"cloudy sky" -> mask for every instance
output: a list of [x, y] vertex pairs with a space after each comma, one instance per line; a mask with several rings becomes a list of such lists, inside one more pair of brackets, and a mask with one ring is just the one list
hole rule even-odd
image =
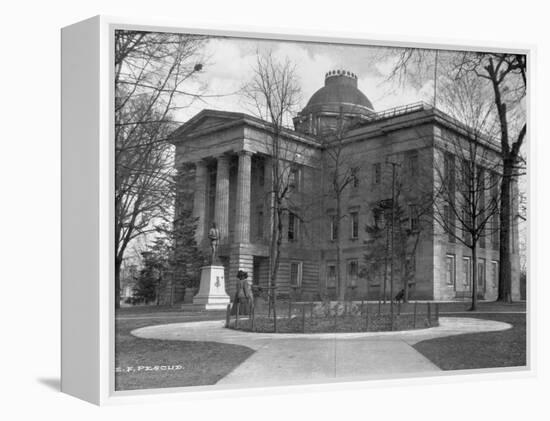
[[242, 112], [251, 112], [250, 108], [238, 93], [239, 89], [250, 79], [255, 60], [256, 52], [271, 50], [276, 58], [289, 58], [291, 62], [295, 63], [302, 90], [301, 107], [305, 105], [313, 93], [324, 85], [324, 75], [328, 70], [345, 69], [358, 75], [358, 87], [371, 101], [376, 111], [423, 100], [431, 102], [433, 93], [433, 75], [427, 75], [425, 81], [418, 86], [399, 86], [386, 80], [393, 63], [385, 48], [321, 43], [291, 42], [234, 38], [213, 38], [207, 42], [205, 56], [205, 65], [200, 79], [208, 85], [205, 98], [194, 103], [189, 107], [181, 110], [176, 116], [177, 120], [183, 122], [205, 108]]

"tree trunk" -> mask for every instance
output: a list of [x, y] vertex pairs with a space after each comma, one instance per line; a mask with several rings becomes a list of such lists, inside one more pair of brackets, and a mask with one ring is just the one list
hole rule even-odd
[[511, 205], [510, 196], [510, 188], [514, 164], [525, 134], [526, 125], [519, 134], [517, 142], [510, 149], [509, 139], [507, 113], [507, 107], [501, 96], [501, 80], [499, 80], [499, 74], [495, 68], [492, 59], [486, 68], [492, 84], [499, 119], [501, 139], [501, 151], [503, 163], [503, 175], [501, 183], [500, 214], [500, 234], [499, 257], [499, 284], [497, 301], [511, 303], [511, 270], [510, 241]]
[[346, 299], [346, 290], [345, 277], [341, 275], [345, 267], [342, 265], [342, 253], [340, 244], [337, 244], [337, 259], [336, 263], [337, 267], [337, 275], [338, 295], [338, 299], [342, 301]]
[[403, 303], [407, 303], [408, 301], [408, 293], [409, 275], [409, 271], [407, 267], [406, 257], [406, 253], [405, 256], [405, 261], [402, 260], [401, 265], [401, 271], [403, 278], [403, 295], [402, 299]]
[[[409, 282], [414, 280], [415, 273], [415, 269], [413, 270], [407, 263], [407, 255], [406, 251], [407, 249], [405, 244], [405, 254], [404, 252], [405, 267], [404, 274], [405, 272], [404, 291], [404, 296], [403, 300], [406, 304], [409, 300]], [[420, 239], [420, 232], [416, 232], [412, 249], [410, 255], [409, 254], [411, 263], [416, 261], [416, 252]]]
[[476, 311], [477, 309], [477, 253], [477, 248], [475, 243], [471, 248], [472, 254], [472, 302], [469, 311]]
[[277, 220], [277, 231], [276, 236], [275, 255], [273, 267], [272, 286], [275, 287], [276, 285], [276, 281], [278, 270], [280, 258], [280, 250], [282, 242], [283, 223], [282, 220], [282, 212], [279, 207], [278, 211]]
[[121, 258], [115, 257], [115, 309], [119, 309], [120, 307], [121, 294], [120, 285], [120, 280], [122, 260]]
[[276, 301], [276, 296], [275, 287], [279, 261], [280, 244], [279, 233], [282, 232], [281, 209], [281, 205], [279, 195], [279, 174], [278, 143], [276, 139], [274, 141], [274, 154], [276, 158], [273, 158], [272, 162], [271, 187], [271, 198], [270, 202], [274, 205], [270, 215], [272, 219], [271, 228], [269, 268], [269, 281], [268, 300], [275, 305]]
[[387, 288], [388, 266], [388, 256], [390, 248], [390, 233], [389, 226], [386, 221], [384, 222], [385, 226], [386, 235], [385, 250], [384, 260], [383, 293], [383, 300], [384, 304], [386, 304], [387, 296]]
[[276, 291], [276, 281], [280, 258], [280, 249], [282, 242], [282, 229], [283, 231], [281, 204], [275, 201], [273, 216], [273, 226], [271, 242], [270, 263], [270, 288], [268, 292], [269, 297], [269, 301], [273, 303], [274, 321], [275, 331], [276, 329], [276, 310], [275, 308], [277, 300]]
[[337, 190], [336, 199], [336, 208], [335, 228], [337, 236], [336, 237], [336, 271], [337, 279], [338, 295], [338, 299], [342, 301], [345, 300], [346, 286], [343, 280], [342, 273], [342, 255], [340, 239], [341, 239], [340, 220], [341, 222], [341, 196]]
[[396, 172], [396, 164], [392, 163], [392, 181], [391, 218], [391, 225], [390, 246], [391, 250], [390, 261], [390, 310], [392, 317], [392, 331], [393, 329], [393, 311], [394, 289], [393, 291], [394, 283], [394, 273], [395, 269], [394, 260], [395, 254], [394, 241], [395, 219], [396, 206], [395, 205], [395, 194]]
[[508, 303], [512, 303], [511, 288], [511, 264], [510, 241], [511, 215], [511, 181], [512, 167], [510, 159], [504, 160], [503, 176], [501, 184], [500, 213], [500, 220], [499, 269], [499, 281], [497, 301]]

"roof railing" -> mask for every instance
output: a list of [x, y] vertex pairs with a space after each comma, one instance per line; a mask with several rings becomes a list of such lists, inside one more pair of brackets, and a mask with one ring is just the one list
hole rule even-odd
[[[420, 101], [418, 102], [404, 105], [388, 109], [375, 113], [366, 120], [365, 119], [365, 124], [406, 114], [413, 112], [425, 110], [434, 110], [436, 109], [433, 104], [428, 103], [424, 101]], [[480, 131], [475, 131], [476, 135], [484, 142], [493, 146], [498, 145], [498, 141], [494, 139], [487, 133]], [[440, 111], [442, 114], [447, 116], [456, 122], [456, 124], [468, 130], [473, 130], [464, 123], [451, 116]]]
[[374, 121], [383, 119], [390, 118], [416, 111], [425, 110], [430, 110], [435, 109], [433, 105], [423, 101], [420, 101], [415, 103], [409, 104], [388, 109], [375, 113], [368, 121]]

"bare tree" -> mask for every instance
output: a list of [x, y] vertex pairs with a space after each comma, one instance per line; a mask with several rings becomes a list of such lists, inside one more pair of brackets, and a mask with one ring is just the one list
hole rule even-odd
[[526, 56], [521, 54], [497, 54], [477, 53], [475, 54], [464, 54], [460, 63], [459, 70], [473, 73], [478, 77], [489, 81], [493, 90], [495, 104], [497, 112], [500, 131], [500, 152], [502, 163], [502, 174], [500, 188], [500, 233], [499, 252], [500, 256], [498, 300], [510, 303], [512, 299], [511, 287], [512, 283], [511, 276], [512, 272], [510, 244], [511, 240], [511, 228], [515, 218], [513, 214], [512, 184], [514, 180], [521, 172], [521, 150], [527, 131], [527, 125], [521, 103], [526, 94], [527, 85], [526, 76]]
[[359, 184], [359, 175], [361, 168], [361, 162], [352, 155], [350, 151], [345, 148], [345, 136], [354, 123], [353, 120], [347, 119], [341, 110], [333, 127], [327, 126], [318, 136], [322, 146], [322, 165], [326, 168], [327, 178], [327, 189], [325, 193], [328, 199], [334, 201], [335, 209], [335, 214], [331, 216], [331, 236], [336, 248], [336, 271], [337, 295], [339, 300], [344, 300], [346, 296], [347, 286], [345, 282], [342, 247], [343, 239], [342, 221], [348, 216], [343, 214], [342, 209], [343, 196], [351, 186]]
[[[523, 102], [527, 89], [526, 70], [527, 59], [524, 54], [508, 53], [454, 52], [445, 51], [444, 58], [438, 67], [438, 55], [435, 50], [430, 55], [429, 50], [411, 49], [395, 49], [392, 54], [396, 59], [394, 67], [390, 74], [390, 79], [400, 82], [411, 80], [415, 83], [428, 73], [426, 69], [433, 69], [434, 91], [434, 104], [439, 97], [435, 86], [441, 86], [440, 75], [447, 76], [450, 83], [473, 76], [487, 83], [492, 92], [492, 100], [495, 106], [490, 117], [498, 122], [501, 168], [499, 215], [500, 232], [499, 251], [499, 285], [498, 300], [511, 303], [511, 254], [510, 250], [511, 234], [511, 227], [514, 222], [512, 190], [511, 188], [514, 181], [522, 172], [521, 148], [525, 139], [527, 128]], [[444, 71], [438, 73], [438, 68]]]
[[191, 81], [201, 69], [200, 52], [204, 40], [202, 36], [120, 30], [115, 33], [115, 295], [115, 304], [118, 309], [120, 298], [120, 268], [129, 244], [136, 239], [154, 231], [153, 223], [156, 217], [173, 211], [173, 198], [168, 192], [172, 177], [172, 151], [166, 140], [174, 124], [171, 113], [178, 107], [186, 106], [200, 96], [200, 92], [192, 93], [184, 90], [185, 83]]
[[493, 104], [483, 101], [483, 86], [479, 80], [471, 76], [458, 80], [455, 84], [447, 86], [444, 97], [452, 107], [454, 117], [460, 117], [468, 123], [460, 126], [461, 134], [448, 133], [445, 137], [445, 144], [436, 146], [435, 166], [435, 187], [436, 193], [434, 211], [434, 217], [438, 225], [442, 227], [450, 242], [460, 242], [471, 250], [472, 272], [472, 302], [470, 310], [476, 310], [478, 294], [477, 254], [480, 242], [492, 234], [492, 230], [498, 229], [491, 222], [498, 212], [499, 206], [497, 190], [500, 164], [495, 158], [498, 154], [498, 149], [490, 135], [492, 131], [491, 113]]
[[[299, 145], [290, 141], [285, 135], [286, 128], [291, 125], [291, 117], [296, 110], [299, 102], [300, 89], [294, 65], [287, 59], [279, 61], [271, 51], [264, 54], [258, 52], [252, 78], [243, 88], [243, 95], [248, 99], [255, 109], [257, 116], [269, 123], [266, 147], [271, 159], [271, 183], [268, 194], [268, 201], [271, 212], [271, 223], [269, 269], [269, 286], [275, 288], [280, 260], [280, 251], [283, 239], [283, 217], [290, 212], [289, 205], [293, 191], [296, 187], [295, 170], [295, 163], [297, 159]], [[272, 290], [274, 303], [277, 295]]]

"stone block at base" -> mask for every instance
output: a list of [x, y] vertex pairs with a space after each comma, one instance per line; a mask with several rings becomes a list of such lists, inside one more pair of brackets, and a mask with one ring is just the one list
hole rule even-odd
[[199, 311], [197, 310], [225, 310], [230, 302], [230, 298], [225, 291], [224, 266], [218, 266], [210, 265], [201, 268], [201, 279], [199, 291], [193, 298], [193, 304], [184, 304], [182, 307], [183, 310]]

